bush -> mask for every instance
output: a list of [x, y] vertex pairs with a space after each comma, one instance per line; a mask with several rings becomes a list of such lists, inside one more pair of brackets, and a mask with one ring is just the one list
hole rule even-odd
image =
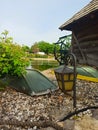
[[29, 66], [29, 62], [26, 56], [26, 54], [22, 49], [22, 47], [16, 44], [10, 43], [0, 43], [0, 73], [1, 71], [0, 75], [1, 77], [7, 75], [5, 74], [12, 75], [17, 75], [19, 76], [23, 73], [25, 73], [25, 69], [28, 64]]

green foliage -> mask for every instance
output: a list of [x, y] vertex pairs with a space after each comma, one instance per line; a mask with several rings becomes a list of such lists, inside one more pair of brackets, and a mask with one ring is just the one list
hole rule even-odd
[[36, 53], [40, 51], [39, 50], [38, 43], [33, 43], [35, 44], [31, 46], [31, 51], [32, 53]]
[[9, 32], [6, 30], [5, 31], [1, 33], [0, 42], [3, 43], [13, 43], [13, 38], [11, 37], [7, 37]]
[[40, 41], [39, 43], [38, 41], [38, 46], [40, 51], [43, 52], [45, 52], [45, 54], [49, 54], [49, 46], [50, 44], [46, 42], [42, 41]]
[[33, 53], [36, 53], [40, 51], [41, 52], [43, 52], [48, 55], [49, 54], [53, 54], [54, 48], [54, 44], [49, 43], [44, 41], [40, 41], [38, 42], [37, 42], [33, 45], [32, 45], [31, 49]]
[[23, 45], [22, 48], [24, 52], [30, 52], [30, 48], [27, 46]]
[[[27, 60], [26, 54], [23, 50], [22, 47], [16, 44], [13, 44], [11, 40], [8, 42], [9, 38], [9, 36], [7, 39], [7, 35], [6, 37], [4, 37], [3, 41], [1, 36], [0, 47], [0, 76], [3, 76], [7, 74], [12, 75], [17, 75], [19, 76], [23, 73], [25, 73], [25, 69], [26, 67], [29, 63], [28, 58]], [[5, 34], [3, 33], [2, 33], [3, 35]]]

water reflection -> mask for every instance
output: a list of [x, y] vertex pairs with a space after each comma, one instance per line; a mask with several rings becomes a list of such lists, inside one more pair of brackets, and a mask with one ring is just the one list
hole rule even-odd
[[58, 66], [58, 62], [55, 60], [42, 60], [44, 59], [39, 60], [35, 59], [37, 60], [32, 60], [31, 64], [32, 68], [33, 68], [37, 69], [41, 71], [51, 68], [57, 67]]

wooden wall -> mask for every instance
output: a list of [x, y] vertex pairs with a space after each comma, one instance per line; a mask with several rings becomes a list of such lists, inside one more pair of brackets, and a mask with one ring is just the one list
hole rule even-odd
[[72, 50], [75, 55], [76, 55], [77, 59], [80, 64], [87, 64], [91, 66], [94, 66], [98, 68], [98, 18], [97, 16], [98, 12], [94, 12], [96, 13], [91, 14], [87, 17], [85, 17], [85, 18], [81, 20], [81, 19], [75, 24], [73, 29], [72, 32]]

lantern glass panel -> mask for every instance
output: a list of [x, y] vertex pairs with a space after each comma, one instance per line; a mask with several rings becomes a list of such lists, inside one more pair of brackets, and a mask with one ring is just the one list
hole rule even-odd
[[74, 83], [74, 77], [73, 70], [68, 68], [67, 67], [64, 71], [63, 68], [64, 67], [61, 67], [55, 70], [55, 74], [58, 84], [59, 88], [63, 91], [72, 91]]
[[64, 82], [64, 89], [67, 91], [71, 91], [73, 88], [73, 81], [68, 81], [70, 82]]

